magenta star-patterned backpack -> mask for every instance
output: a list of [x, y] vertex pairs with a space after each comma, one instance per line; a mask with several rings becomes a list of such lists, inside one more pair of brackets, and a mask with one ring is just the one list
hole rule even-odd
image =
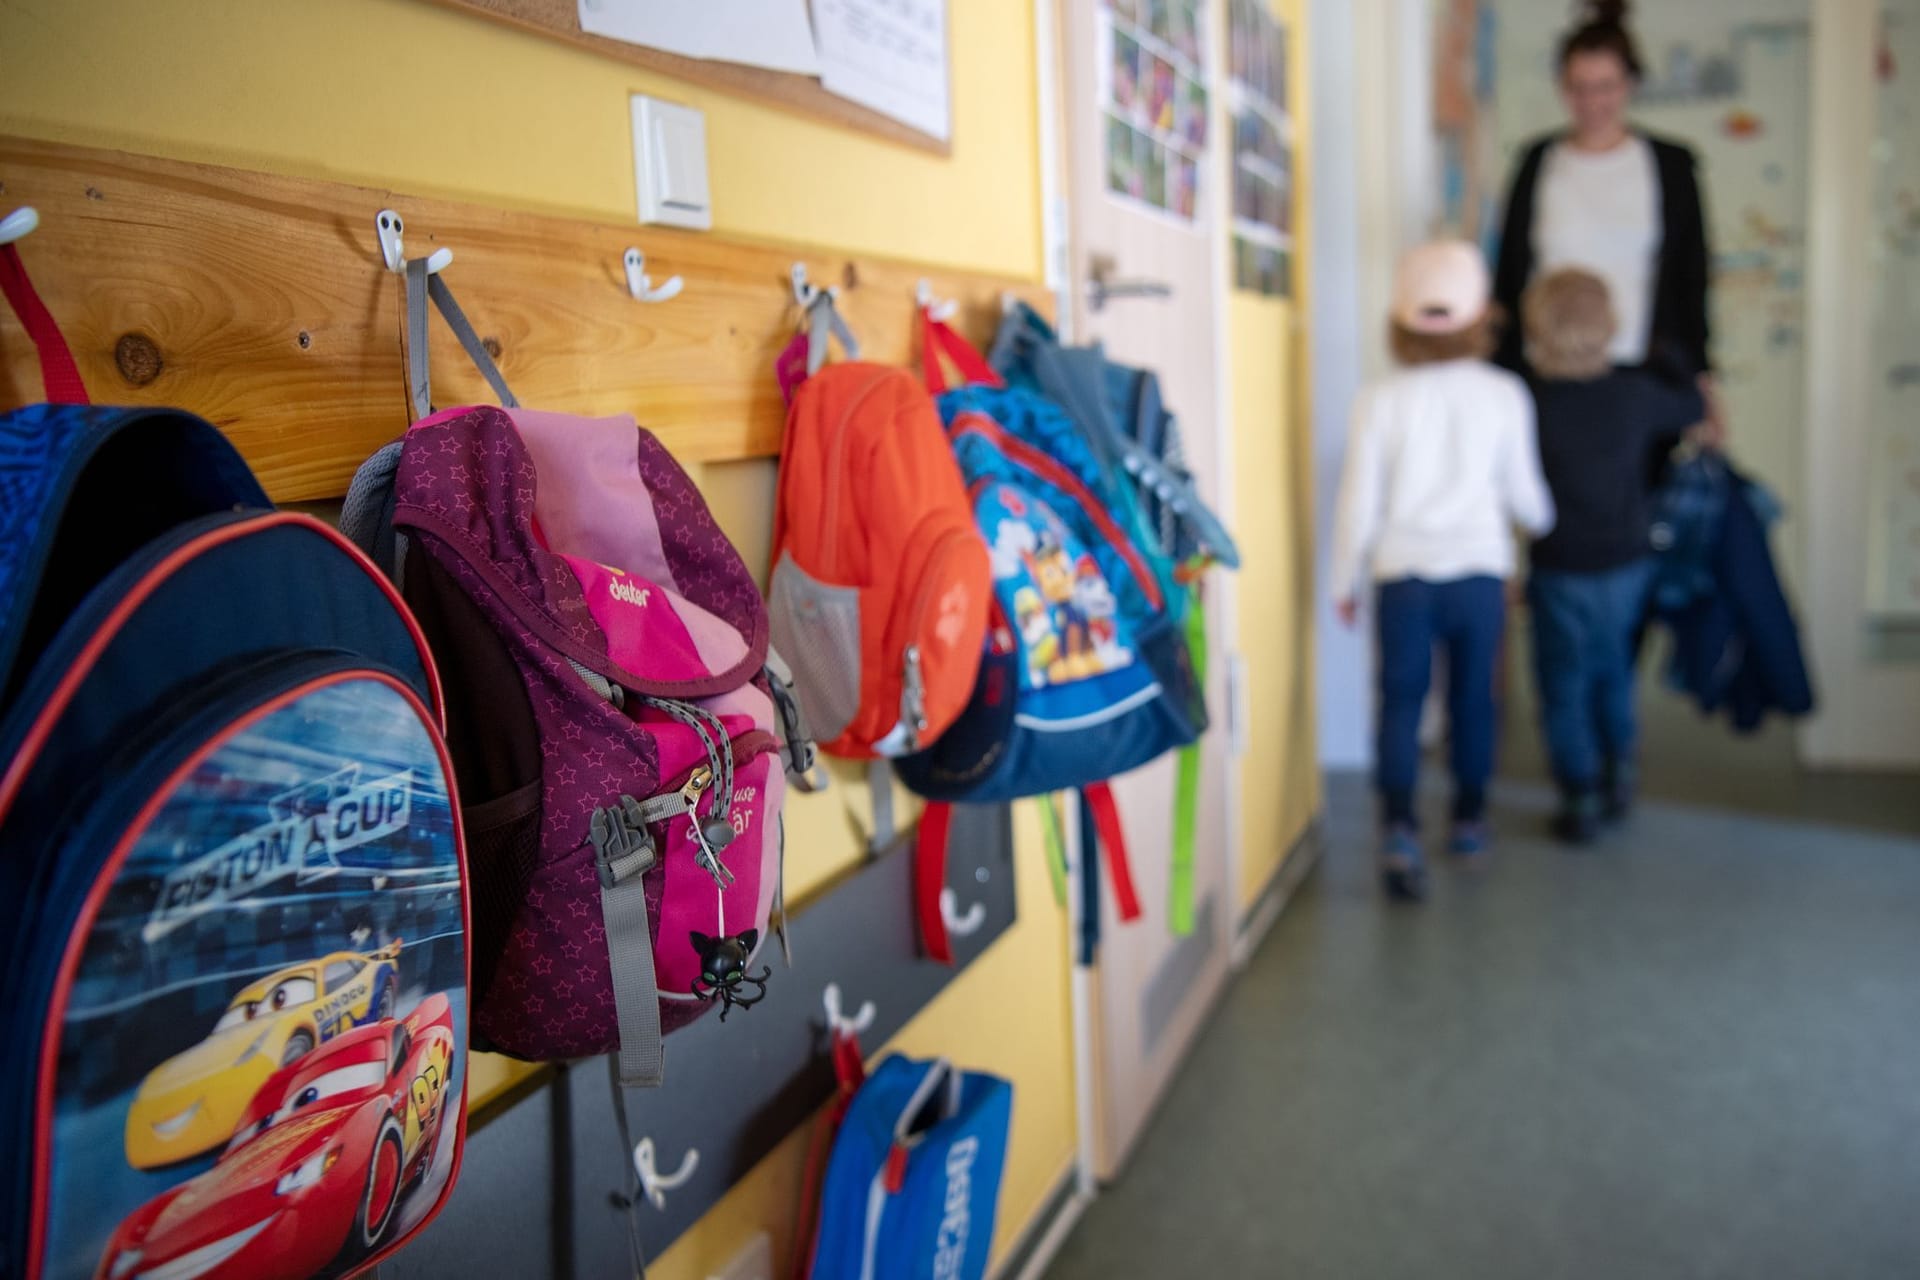
[[[788, 778], [811, 770], [810, 748], [781, 675], [769, 671], [768, 618], [755, 581], [688, 476], [655, 437], [626, 417], [591, 419], [520, 409], [506, 393], [507, 408], [463, 407], [427, 414], [361, 469], [342, 526], [394, 574], [439, 661], [446, 690], [448, 736], [468, 838], [472, 873], [473, 1044], [529, 1060], [557, 1060], [615, 1052], [623, 1084], [659, 1084], [663, 1074], [662, 1036], [718, 1005], [722, 1016], [760, 1000], [770, 978], [770, 927], [780, 897], [782, 801]], [[416, 369], [416, 411], [426, 409], [424, 379]]]

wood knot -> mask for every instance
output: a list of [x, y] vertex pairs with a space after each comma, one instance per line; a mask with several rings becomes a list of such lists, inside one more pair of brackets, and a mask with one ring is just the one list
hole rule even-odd
[[503, 348], [498, 339], [493, 337], [487, 337], [482, 340], [482, 345], [489, 356], [496, 360], [501, 359]]
[[297, 334], [297, 343], [300, 349], [305, 350], [310, 348], [312, 344], [312, 339], [309, 332], [302, 330]]
[[115, 346], [115, 363], [122, 377], [133, 386], [144, 387], [155, 381], [165, 366], [157, 344], [148, 336], [138, 333], [128, 333], [121, 336]]
[[856, 264], [851, 260], [846, 263], [842, 273], [843, 287], [849, 290], [857, 289], [859, 285], [859, 274]]
[[86, 198], [90, 200], [99, 201], [104, 200], [104, 195], [98, 188], [91, 186], [86, 186], [84, 193]]

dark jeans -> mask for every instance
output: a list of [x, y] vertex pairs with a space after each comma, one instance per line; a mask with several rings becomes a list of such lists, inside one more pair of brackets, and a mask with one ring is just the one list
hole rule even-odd
[[1535, 666], [1548, 752], [1555, 777], [1564, 788], [1583, 789], [1598, 786], [1609, 767], [1632, 765], [1638, 744], [1634, 671], [1635, 640], [1655, 567], [1652, 557], [1613, 570], [1594, 573], [1534, 571], [1529, 584]]
[[1418, 731], [1433, 667], [1436, 644], [1444, 647], [1447, 663], [1450, 756], [1455, 789], [1454, 816], [1457, 821], [1478, 821], [1484, 814], [1486, 790], [1492, 771], [1495, 728], [1494, 673], [1505, 621], [1504, 587], [1497, 577], [1478, 576], [1439, 583], [1407, 578], [1380, 584], [1377, 595], [1380, 701], [1376, 777], [1388, 823], [1414, 824], [1414, 795], [1419, 759]]

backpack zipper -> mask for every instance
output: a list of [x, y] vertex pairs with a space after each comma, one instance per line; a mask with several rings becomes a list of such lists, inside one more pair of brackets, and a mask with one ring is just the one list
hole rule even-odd
[[906, 644], [902, 651], [902, 684], [899, 725], [906, 730], [906, 752], [917, 751], [929, 727], [922, 653], [919, 642], [925, 628], [927, 614], [934, 602], [934, 591], [940, 580], [935, 570], [950, 559], [953, 543], [971, 531], [956, 526], [949, 528], [935, 540], [933, 548], [922, 563], [920, 588], [910, 619]]

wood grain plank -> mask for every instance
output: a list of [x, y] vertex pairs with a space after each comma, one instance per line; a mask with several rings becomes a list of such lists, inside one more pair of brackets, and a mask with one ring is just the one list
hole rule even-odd
[[441, 6], [486, 18], [666, 75], [788, 110], [797, 110], [838, 126], [864, 131], [897, 143], [945, 156], [951, 153], [950, 142], [919, 131], [895, 119], [827, 91], [816, 78], [735, 64], [687, 57], [584, 32], [580, 27], [576, 0], [432, 0]]
[[[360, 460], [406, 427], [401, 347], [401, 280], [383, 269], [373, 231], [377, 210], [391, 206], [406, 219], [408, 252], [416, 257], [444, 244], [456, 253], [446, 278], [524, 404], [584, 415], [632, 414], [689, 462], [777, 455], [785, 416], [771, 368], [798, 321], [788, 282], [792, 262], [806, 261], [813, 279], [843, 286], [843, 308], [869, 359], [904, 365], [918, 359], [912, 290], [921, 277], [963, 306], [959, 323], [978, 341], [989, 336], [1005, 291], [1044, 307], [1044, 289], [1028, 282], [693, 232], [588, 222], [325, 182], [0, 137], [0, 206], [36, 205], [43, 226], [20, 245], [24, 261], [71, 343], [93, 397], [103, 403], [175, 405], [203, 415], [228, 433], [278, 502], [339, 497]], [[0, 410], [42, 398], [32, 347], [11, 314], [0, 314]], [[436, 317], [431, 348], [437, 404], [485, 401], [491, 393]], [[655, 281], [680, 274], [684, 293], [666, 304], [638, 304], [627, 294], [620, 260], [627, 245], [642, 247]]]

